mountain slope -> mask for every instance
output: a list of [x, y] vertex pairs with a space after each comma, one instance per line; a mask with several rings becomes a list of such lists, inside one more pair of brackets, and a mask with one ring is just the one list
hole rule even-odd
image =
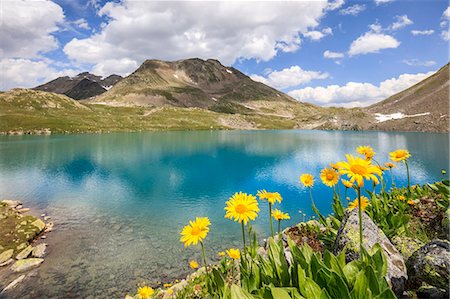
[[420, 131], [449, 131], [449, 64], [447, 64], [434, 74], [413, 86], [365, 109], [367, 112], [373, 115], [375, 119], [368, 129], [381, 130]]
[[122, 79], [122, 77], [118, 75], [111, 75], [104, 79], [101, 77], [87, 72], [83, 72], [74, 77], [60, 77], [51, 81], [36, 87], [33, 89], [38, 90], [52, 92], [60, 94], [64, 94], [74, 99], [80, 100], [81, 99], [85, 99], [102, 94]]
[[251, 113], [252, 111], [275, 110], [274, 104], [288, 106], [297, 106], [301, 104], [283, 93], [261, 83], [254, 81], [239, 71], [231, 67], [225, 67], [216, 60], [187, 59], [173, 62], [154, 60], [147, 60], [134, 72], [105, 93], [90, 102], [121, 106], [125, 105], [132, 106], [165, 107], [169, 106], [178, 107], [196, 107], [218, 112], [231, 113]]

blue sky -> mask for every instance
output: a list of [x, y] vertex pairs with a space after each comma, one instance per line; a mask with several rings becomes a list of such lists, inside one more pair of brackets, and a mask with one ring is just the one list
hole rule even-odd
[[82, 71], [90, 71], [104, 76], [113, 73], [126, 75], [133, 71], [146, 59], [174, 60], [194, 57], [219, 59], [223, 64], [233, 66], [255, 79], [279, 89], [299, 100], [326, 106], [364, 106], [383, 99], [422, 80], [448, 62], [450, 9], [447, 1], [424, 1], [382, 0], [354, 1], [334, 0], [330, 1], [248, 2], [182, 2], [69, 0], [31, 1], [3, 1], [1, 60], [1, 80], [0, 89], [5, 90], [14, 87], [31, 87], [62, 75], [74, 75]]

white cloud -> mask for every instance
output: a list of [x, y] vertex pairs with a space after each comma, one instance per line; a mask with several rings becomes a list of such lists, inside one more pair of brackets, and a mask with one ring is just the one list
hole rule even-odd
[[328, 28], [325, 28], [321, 31], [309, 31], [303, 34], [304, 36], [309, 38], [314, 41], [317, 41], [328, 35], [332, 35], [333, 33], [332, 29], [330, 27], [326, 27]]
[[338, 52], [334, 52], [327, 50], [323, 53], [323, 57], [325, 58], [332, 59], [337, 59], [342, 58], [344, 57], [344, 53]]
[[427, 67], [432, 66], [436, 64], [436, 62], [432, 60], [425, 61], [421, 61], [417, 59], [406, 59], [402, 62], [410, 66], [423, 66]]
[[350, 46], [348, 53], [351, 56], [362, 54], [373, 53], [378, 53], [381, 49], [396, 48], [401, 44], [395, 38], [389, 35], [381, 34], [372, 32], [368, 32], [363, 35], [358, 38], [359, 39], [354, 40]]
[[81, 18], [73, 22], [77, 27], [87, 30], [91, 29], [91, 28], [88, 23], [84, 18]]
[[376, 4], [376, 5], [380, 5], [384, 4], [395, 1], [393, 0], [374, 0]]
[[400, 16], [396, 16], [396, 21], [388, 28], [392, 30], [397, 30], [407, 26], [413, 24], [413, 21], [409, 19], [407, 15], [404, 15]]
[[[107, 17], [109, 21], [100, 32], [85, 39], [73, 39], [64, 48], [64, 52], [71, 58], [79, 62], [97, 64], [101, 60], [104, 69], [113, 67], [105, 64], [114, 64], [126, 58], [139, 64], [147, 58], [173, 60], [191, 57], [208, 58], [217, 58], [225, 64], [231, 64], [240, 58], [266, 61], [272, 59], [278, 52], [292, 52], [298, 50], [301, 40], [299, 36], [317, 27], [321, 18], [329, 7], [326, 1], [246, 2], [179, 2], [175, 5], [168, 1], [137, 1], [125, 0], [118, 3], [109, 2], [98, 11], [99, 15]], [[132, 71], [131, 66], [135, 63], [129, 63], [130, 69], [125, 69], [126, 72]]]
[[450, 29], [446, 29], [448, 30], [443, 30], [441, 33], [441, 38], [446, 41], [449, 41], [450, 39]]
[[382, 30], [383, 32], [383, 30], [382, 26], [378, 23], [373, 23], [375, 24], [370, 24], [369, 27], [372, 32], [377, 33], [381, 33]]
[[32, 58], [36, 57], [40, 54], [56, 49], [58, 46], [58, 41], [50, 34], [58, 30], [58, 24], [64, 20], [64, 14], [62, 8], [56, 4], [50, 1], [2, 1], [2, 8], [0, 38], [1, 42], [0, 55], [0, 59], [9, 58]]
[[311, 82], [312, 80], [325, 79], [329, 77], [329, 74], [316, 71], [308, 71], [304, 70], [299, 66], [295, 65], [284, 69], [280, 71], [272, 71], [268, 73], [265, 77], [254, 74], [250, 76], [253, 80], [261, 82], [272, 87], [281, 89], [285, 88], [292, 87]]
[[382, 100], [411, 86], [432, 75], [434, 71], [426, 73], [410, 74], [403, 74], [396, 78], [389, 79], [382, 82], [377, 86], [370, 83], [349, 82], [343, 86], [335, 85], [331, 85], [324, 87], [308, 87], [291, 91], [288, 94], [300, 101], [307, 102], [327, 106], [342, 106], [347, 107], [366, 106]]
[[79, 70], [73, 69], [66, 69], [62, 71], [58, 71], [45, 61], [40, 60], [36, 61], [28, 59], [2, 59], [0, 62], [0, 68], [3, 72], [0, 72], [0, 90], [6, 90], [17, 87], [22, 87], [24, 88], [33, 87], [48, 81], [64, 75], [72, 76], [80, 72]]
[[434, 30], [411, 30], [411, 34], [416, 36], [419, 35], [430, 35], [434, 33]]
[[334, 1], [329, 3], [326, 9], [329, 10], [334, 10], [338, 9], [344, 5], [345, 3], [345, 1], [343, 0], [336, 0]]
[[363, 4], [356, 4], [343, 9], [342, 9], [338, 12], [342, 15], [350, 15], [355, 16], [357, 15], [366, 9], [366, 6]]
[[443, 13], [443, 18], [445, 18], [450, 19], [450, 5]]

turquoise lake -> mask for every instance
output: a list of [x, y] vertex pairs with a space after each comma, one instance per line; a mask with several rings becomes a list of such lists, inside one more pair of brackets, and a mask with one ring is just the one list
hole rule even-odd
[[[234, 192], [241, 191], [254, 194], [261, 189], [280, 192], [284, 201], [276, 206], [291, 215], [291, 220], [283, 223], [283, 227], [294, 224], [313, 215], [310, 206], [309, 194], [299, 183], [299, 174], [308, 172], [317, 176], [313, 192], [316, 204], [323, 214], [331, 213], [331, 189], [322, 184], [318, 176], [320, 169], [344, 158], [345, 152], [354, 154], [358, 145], [371, 145], [376, 151], [376, 160], [387, 163], [389, 152], [399, 148], [407, 148], [412, 155], [410, 160], [411, 182], [421, 184], [442, 179], [441, 169], [449, 169], [449, 134], [321, 131], [209, 131], [125, 133], [97, 135], [12, 136], [0, 136], [0, 198], [20, 199], [36, 213], [49, 215], [55, 224], [55, 230], [47, 235], [45, 242], [49, 244], [49, 252], [44, 263], [16, 289], [13, 298], [123, 298], [126, 293], [135, 291], [137, 284], [143, 282], [156, 286], [158, 281], [168, 282], [186, 275], [189, 271], [188, 261], [194, 258], [200, 261], [199, 248], [184, 248], [179, 241], [179, 232], [188, 221], [197, 216], [208, 216], [213, 224], [205, 244], [210, 260], [217, 260], [216, 253], [232, 246], [241, 246], [240, 225], [223, 218], [225, 203]], [[260, 205], [261, 213], [254, 225], [261, 239], [269, 234], [267, 206], [265, 202]], [[404, 164], [393, 170], [395, 184], [404, 186], [407, 182]], [[13, 276], [0, 277], [0, 287], [10, 282]], [[386, 181], [390, 183], [391, 179], [387, 173]], [[353, 191], [347, 194], [354, 197]]]

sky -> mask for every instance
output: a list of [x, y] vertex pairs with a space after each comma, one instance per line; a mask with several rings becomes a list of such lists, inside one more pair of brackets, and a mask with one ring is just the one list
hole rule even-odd
[[297, 100], [324, 106], [340, 106], [347, 107], [366, 106], [386, 98], [426, 78], [449, 61], [450, 9], [448, 1], [438, 0], [378, 0], [356, 1], [345, 0], [289, 1], [206, 1], [148, 1], [62, 0], [46, 1], [0, 0], [0, 90], [8, 90], [15, 87], [32, 87], [64, 75], [73, 76], [86, 70], [103, 77], [112, 74], [129, 75], [146, 59], [176, 60], [196, 57], [217, 59], [227, 66], [233, 66], [252, 78], [285, 92]]

